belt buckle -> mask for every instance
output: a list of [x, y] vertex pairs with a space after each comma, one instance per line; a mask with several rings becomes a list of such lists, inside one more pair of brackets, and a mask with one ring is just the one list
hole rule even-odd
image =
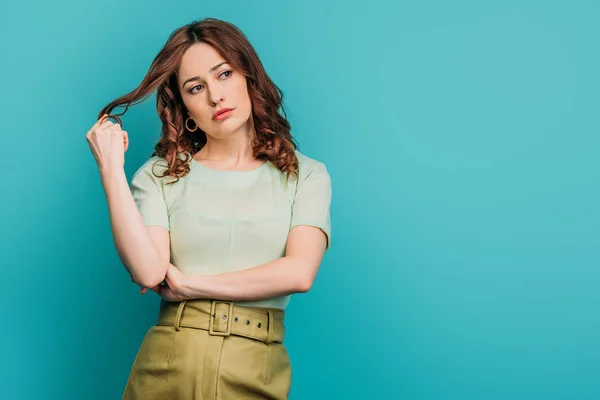
[[[209, 334], [215, 336], [227, 336], [231, 335], [231, 331], [233, 316], [233, 302], [227, 301], [217, 301], [213, 300], [211, 303], [211, 307], [209, 325]], [[218, 303], [228, 304], [229, 306], [227, 326], [227, 331], [214, 331], [214, 322], [217, 317], [216, 314], [216, 307]]]

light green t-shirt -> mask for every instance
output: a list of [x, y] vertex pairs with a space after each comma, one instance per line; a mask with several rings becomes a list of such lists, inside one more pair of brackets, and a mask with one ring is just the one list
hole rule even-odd
[[[155, 225], [170, 229], [171, 263], [179, 268], [186, 275], [213, 275], [241, 270], [264, 264], [284, 256], [288, 234], [291, 228], [298, 225], [318, 226], [327, 236], [329, 250], [331, 238], [330, 207], [332, 193], [330, 176], [324, 164], [303, 154], [296, 150], [299, 166], [299, 179], [292, 175], [286, 184], [284, 175], [270, 161], [250, 171], [229, 171], [212, 169], [194, 160], [190, 161], [190, 173], [171, 186], [164, 183], [175, 181], [174, 177], [157, 178], [152, 173], [153, 163], [156, 175], [162, 175], [167, 162], [161, 157], [154, 156], [145, 162], [132, 176], [130, 187], [132, 194], [146, 226]], [[272, 307], [285, 309], [291, 296], [283, 296], [264, 300], [234, 303], [244, 306]]]

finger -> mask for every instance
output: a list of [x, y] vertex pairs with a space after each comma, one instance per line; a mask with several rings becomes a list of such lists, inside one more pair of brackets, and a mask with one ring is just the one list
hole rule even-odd
[[100, 124], [108, 120], [109, 120], [109, 115], [110, 114], [106, 113], [96, 122], [99, 122]]
[[159, 294], [160, 294], [161, 287], [162, 286], [158, 285], [150, 289], [153, 291]]
[[109, 126], [106, 130], [107, 131], [116, 133], [123, 134], [124, 130], [123, 130], [121, 125], [117, 123], [113, 123], [113, 124]]
[[97, 126], [104, 122], [108, 117], [108, 113], [104, 113], [95, 123], [94, 125]]
[[86, 135], [90, 133], [100, 126], [100, 125], [108, 114], [105, 113], [100, 119], [98, 119], [88, 131]]
[[114, 124], [112, 121], [108, 120], [104, 122], [96, 129], [99, 130], [106, 130]]

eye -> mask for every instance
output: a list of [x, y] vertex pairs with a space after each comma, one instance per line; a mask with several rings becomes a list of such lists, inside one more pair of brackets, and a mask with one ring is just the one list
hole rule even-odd
[[197, 86], [193, 86], [187, 91], [190, 93], [197, 93], [193, 91], [193, 89], [198, 87], [202, 87], [202, 85], [195, 85]]
[[[232, 71], [231, 70], [227, 70], [223, 72], [218, 76], [224, 76], [222, 75], [229, 74], [225, 77], [227, 78], [231, 76], [232, 75]], [[194, 88], [203, 87], [203, 85], [196, 85], [189, 88], [188, 92], [194, 94], [192, 93], [197, 93], [197, 91], [193, 91]], [[199, 88], [198, 91], [200, 90]]]

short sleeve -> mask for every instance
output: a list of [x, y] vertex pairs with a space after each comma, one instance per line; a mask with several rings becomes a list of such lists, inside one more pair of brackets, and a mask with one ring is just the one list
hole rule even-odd
[[332, 193], [330, 176], [325, 165], [321, 162], [315, 162], [309, 169], [300, 174], [293, 204], [292, 215], [290, 229], [295, 226], [302, 225], [313, 226], [319, 228], [326, 234], [327, 240], [326, 249], [329, 249], [331, 241], [331, 231], [330, 208]]
[[[157, 158], [154, 157], [142, 165], [133, 175], [131, 180], [130, 189], [145, 226], [162, 226], [170, 230], [169, 219], [168, 212], [164, 196], [164, 188], [161, 178], [155, 177], [152, 171]], [[155, 168], [155, 172], [160, 175], [161, 173], [160, 168]]]

